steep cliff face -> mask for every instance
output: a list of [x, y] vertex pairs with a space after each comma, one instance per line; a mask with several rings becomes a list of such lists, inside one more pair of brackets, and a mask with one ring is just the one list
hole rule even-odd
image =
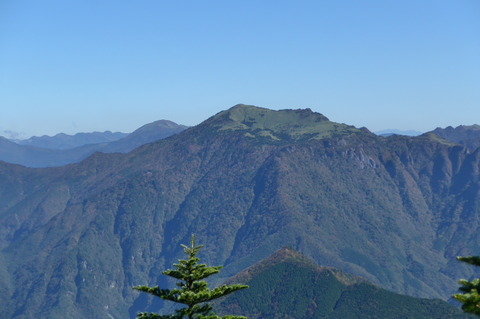
[[239, 105], [218, 114], [199, 125], [167, 139], [143, 146], [128, 154], [96, 154], [78, 164], [54, 169], [29, 169], [1, 163], [0, 218], [0, 265], [6, 265], [8, 275], [2, 278], [1, 309], [9, 309], [5, 318], [60, 318], [64, 312], [71, 318], [121, 318], [149, 307], [150, 301], [137, 296], [131, 287], [140, 284], [166, 284], [160, 271], [171, 266], [181, 254], [179, 243], [186, 243], [192, 232], [207, 246], [202, 257], [208, 264], [224, 264], [223, 276], [233, 275], [284, 246], [291, 246], [325, 266], [333, 266], [368, 279], [388, 289], [417, 296], [448, 298], [456, 289], [456, 279], [469, 275], [469, 270], [453, 261], [455, 255], [479, 254], [478, 207], [480, 154], [429, 135], [418, 137], [377, 137], [366, 130], [332, 122], [320, 114], [305, 110], [274, 111], [250, 106]]

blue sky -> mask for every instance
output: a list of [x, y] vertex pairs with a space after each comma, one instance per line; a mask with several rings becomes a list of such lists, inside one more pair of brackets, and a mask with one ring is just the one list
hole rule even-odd
[[130, 132], [142, 125], [160, 119], [168, 119], [185, 125], [195, 125], [216, 113], [239, 103], [251, 104], [276, 109], [308, 107], [336, 121], [376, 131], [388, 128], [425, 131], [441, 126], [480, 123], [480, 0], [410, 0], [252, 1], [224, 1], [71, 0], [0, 0], [0, 132], [11, 130], [23, 136], [108, 130]]

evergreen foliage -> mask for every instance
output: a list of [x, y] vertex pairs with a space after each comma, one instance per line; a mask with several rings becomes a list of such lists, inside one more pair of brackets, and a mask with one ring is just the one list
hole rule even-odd
[[347, 274], [337, 269], [315, 265], [303, 256], [289, 249], [283, 249], [278, 251], [273, 255], [242, 272], [234, 277], [235, 282], [247, 283], [251, 289], [228, 296], [224, 299], [214, 303], [215, 310], [227, 312], [234, 310], [240, 311], [250, 318], [275, 319], [281, 318], [310, 319], [397, 319], [401, 318], [422, 319], [464, 319], [472, 317], [442, 300], [423, 299], [394, 293], [375, 286], [364, 279]]
[[[462, 309], [466, 312], [474, 314], [480, 317], [480, 293], [479, 295], [480, 287], [480, 278], [476, 278], [470, 281], [463, 279], [459, 280], [459, 282], [462, 286], [458, 289], [463, 293], [459, 294], [455, 294], [453, 297], [462, 303]], [[476, 266], [480, 266], [480, 256], [470, 256], [468, 257], [457, 257], [457, 260], [471, 264]]]
[[241, 289], [248, 288], [248, 286], [236, 284], [232, 285], [224, 285], [210, 290], [204, 279], [219, 272], [222, 266], [209, 267], [204, 264], [199, 264], [199, 259], [196, 255], [203, 245], [195, 246], [195, 239], [193, 234], [191, 238], [190, 246], [181, 245], [184, 249], [187, 259], [180, 259], [178, 264], [174, 264], [175, 270], [165, 270], [161, 273], [181, 281], [176, 285], [180, 288], [172, 289], [160, 289], [157, 285], [156, 287], [140, 286], [134, 287], [134, 289], [154, 295], [162, 299], [186, 305], [187, 307], [176, 310], [175, 314], [167, 315], [160, 315], [153, 313], [139, 313], [137, 319], [163, 319], [172, 318], [179, 319], [183, 318], [196, 319], [246, 319], [246, 317], [228, 315], [220, 317], [214, 314], [210, 305], [206, 303]]

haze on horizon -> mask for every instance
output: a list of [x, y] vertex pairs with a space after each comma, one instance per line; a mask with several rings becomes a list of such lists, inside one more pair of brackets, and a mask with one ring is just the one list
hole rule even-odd
[[20, 133], [22, 137], [108, 130], [130, 132], [145, 124], [164, 118], [185, 125], [195, 125], [218, 112], [239, 103], [251, 104], [274, 109], [309, 108], [326, 116], [331, 120], [377, 131], [387, 129], [427, 131], [436, 127], [480, 124], [480, 2], [473, 0], [451, 1], [352, 1], [255, 1], [229, 2], [203, 1], [167, 2], [150, 0], [86, 2], [7, 0], [0, 3], [0, 135], [7, 135], [7, 131]]

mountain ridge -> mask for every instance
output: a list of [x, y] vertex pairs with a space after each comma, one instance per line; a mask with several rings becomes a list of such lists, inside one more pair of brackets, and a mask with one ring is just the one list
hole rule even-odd
[[44, 135], [42, 136], [33, 136], [27, 139], [19, 140], [11, 140], [20, 145], [26, 145], [49, 149], [61, 149], [65, 150], [74, 148], [89, 144], [96, 144], [110, 142], [126, 137], [128, 133], [105, 131], [103, 132], [93, 132], [89, 133], [83, 132], [77, 133], [73, 135], [69, 135], [64, 133], [59, 133], [53, 136]]
[[330, 271], [338, 280], [347, 286], [355, 284], [367, 282], [366, 279], [356, 276], [350, 275], [332, 267], [320, 266], [316, 264], [310, 259], [296, 251], [288, 247], [283, 247], [275, 252], [271, 255], [233, 276], [226, 281], [227, 284], [241, 282], [246, 283], [252, 280], [252, 278], [256, 276], [273, 265], [280, 263], [288, 262], [298, 266], [308, 267], [318, 272]]
[[[143, 309], [139, 305], [146, 301], [131, 291], [131, 286], [166, 284], [161, 273], [183, 255], [178, 244], [187, 242], [193, 232], [199, 241], [208, 245], [202, 260], [209, 264], [225, 265], [221, 275], [228, 277], [268, 256], [281, 247], [290, 246], [320, 264], [360, 276], [382, 287], [415, 296], [445, 299], [456, 291], [456, 279], [470, 276], [473, 271], [455, 262], [454, 256], [479, 253], [478, 198], [480, 152], [469, 152], [466, 148], [426, 136], [413, 138], [400, 136], [384, 138], [360, 129], [316, 139], [307, 134], [300, 138], [271, 131], [279, 140], [257, 134], [257, 128], [229, 130], [213, 125], [218, 118], [213, 117], [200, 124], [168, 138], [144, 145], [127, 154], [95, 154], [79, 163], [59, 168], [33, 169], [0, 163], [1, 184], [0, 195], [0, 262], [6, 264], [9, 275], [0, 299], [0, 307], [9, 311], [6, 315], [25, 319], [40, 313], [42, 318], [60, 318], [61, 311], [68, 311], [72, 319], [122, 317]], [[245, 136], [249, 132], [256, 137]]]
[[[144, 144], [176, 134], [188, 127], [165, 120], [160, 120], [145, 125], [124, 137], [113, 141], [93, 144], [86, 144], [72, 148], [63, 149], [61, 148], [45, 148], [29, 145], [20, 145], [4, 138], [0, 137], [0, 160], [11, 163], [35, 168], [56, 167], [78, 162], [96, 152], [113, 153], [117, 152], [126, 153]], [[55, 144], [56, 142], [49, 140], [44, 141], [42, 140], [38, 143], [49, 144]], [[67, 139], [67, 144], [78, 143]]]
[[283, 248], [229, 279], [226, 284], [237, 283], [250, 285], [250, 289], [230, 295], [215, 302], [214, 309], [220, 314], [233, 312], [245, 315], [249, 318], [292, 318], [299, 319], [322, 318], [326, 319], [341, 318], [376, 318], [380, 319], [397, 318], [437, 319], [446, 318], [470, 318], [472, 317], [444, 301], [415, 298], [390, 292], [372, 284], [360, 277], [353, 276], [335, 268], [319, 266], [301, 254], [289, 248]]
[[461, 125], [454, 128], [451, 126], [444, 128], [437, 128], [430, 132], [440, 137], [453, 142], [467, 147], [470, 151], [474, 151], [480, 147], [480, 125]]

